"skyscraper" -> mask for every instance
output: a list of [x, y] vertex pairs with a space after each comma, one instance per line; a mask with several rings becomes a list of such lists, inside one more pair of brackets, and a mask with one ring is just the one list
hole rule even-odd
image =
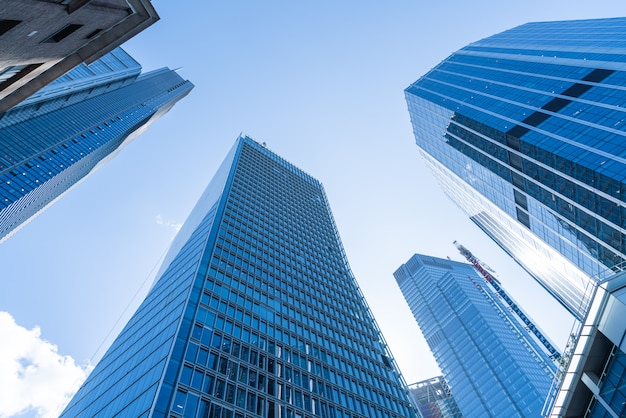
[[555, 418], [594, 417], [626, 417], [626, 342], [624, 338], [626, 332], [626, 272], [622, 272], [598, 286], [590, 311], [586, 318], [576, 345], [565, 354], [572, 359], [564, 373], [563, 382], [554, 398], [553, 406], [549, 416]]
[[513, 315], [508, 308], [468, 264], [416, 254], [395, 272], [394, 276], [447, 382], [459, 408], [464, 416], [515, 417], [540, 417], [556, 371], [556, 366], [542, 345], [538, 344]]
[[321, 183], [248, 137], [239, 137], [176, 238], [147, 297], [64, 411], [64, 417], [134, 416], [141, 417], [314, 417], [415, 417], [401, 377], [350, 270]]
[[490, 236], [578, 319], [582, 320], [588, 310], [593, 287], [624, 267], [626, 256], [626, 108], [622, 106], [626, 98], [626, 18], [530, 23], [473, 43], [453, 54], [405, 90], [416, 141], [425, 160], [435, 174], [448, 196], [460, 206], [482, 230]]
[[140, 65], [125, 52], [118, 48], [90, 65], [81, 64], [0, 117], [0, 242], [39, 213], [96, 168], [111, 158], [190, 91], [194, 85], [183, 79], [174, 71], [165, 68], [142, 74]]
[[461, 418], [463, 417], [449, 389], [448, 385], [443, 376], [439, 376], [422, 381], [409, 385], [409, 390], [423, 418]]

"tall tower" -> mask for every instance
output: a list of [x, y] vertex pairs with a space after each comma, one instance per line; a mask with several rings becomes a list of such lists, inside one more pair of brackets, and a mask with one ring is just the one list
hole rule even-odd
[[416, 140], [422, 155], [448, 196], [460, 206], [476, 224], [506, 251], [580, 321], [588, 310], [593, 287], [624, 268], [626, 257], [626, 109], [623, 105], [626, 99], [626, 18], [558, 22], [529, 23], [468, 45], [452, 55], [406, 89], [405, 94]]
[[415, 417], [405, 385], [350, 270], [321, 183], [248, 137], [239, 137], [176, 238], [147, 297], [65, 410], [63, 417], [149, 416], [154, 417], [312, 417]]
[[556, 371], [556, 365], [550, 358], [543, 346], [537, 343], [524, 329], [505, 305], [468, 264], [416, 254], [395, 272], [394, 276], [418, 323], [423, 334], [441, 369], [459, 408], [464, 416], [515, 417], [540, 417]]
[[433, 378], [422, 381], [409, 385], [409, 390], [423, 418], [464, 418], [457, 405], [443, 376], [438, 376]]
[[81, 64], [0, 117], [0, 242], [38, 214], [96, 168], [111, 158], [190, 91], [194, 85], [183, 79], [174, 71], [165, 68], [142, 74], [140, 65], [119, 47], [90, 65]]

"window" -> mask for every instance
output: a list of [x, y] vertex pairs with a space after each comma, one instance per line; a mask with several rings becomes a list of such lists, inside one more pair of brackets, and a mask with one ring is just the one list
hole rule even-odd
[[38, 63], [37, 64], [21, 65], [14, 66], [8, 67], [0, 71], [0, 91], [5, 89], [19, 80], [37, 68], [42, 64]]
[[518, 207], [516, 208], [517, 218], [523, 225], [524, 225], [530, 229], [530, 222], [528, 213], [525, 212]]
[[0, 19], [0, 36], [4, 34], [22, 22], [18, 20]]
[[516, 189], [514, 189], [514, 198], [517, 205], [526, 210], [528, 210], [528, 208], [527, 199], [525, 195], [520, 192]]
[[86, 39], [90, 39], [94, 37], [103, 30], [101, 29], [95, 29], [95, 30], [91, 32], [87, 35], [85, 37]]
[[63, 4], [67, 4], [67, 10], [68, 14], [70, 14], [76, 11], [87, 4], [90, 0], [67, 0], [63, 1]]
[[43, 43], [56, 43], [61, 41], [82, 27], [84, 25], [76, 24], [68, 24], [42, 42]]
[[26, 65], [16, 65], [14, 66], [10, 66], [0, 70], [0, 83], [4, 82], [4, 81], [9, 79], [26, 67]]

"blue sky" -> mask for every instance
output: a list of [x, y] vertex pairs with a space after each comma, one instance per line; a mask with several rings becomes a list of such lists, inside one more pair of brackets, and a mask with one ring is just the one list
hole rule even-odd
[[[127, 43], [124, 48], [148, 70], [169, 65], [196, 85], [192, 93], [115, 158], [0, 246], [2, 291], [0, 301], [2, 341], [19, 341], [22, 351], [0, 346], [0, 388], [15, 388], [9, 395], [0, 389], [0, 417], [54, 415], [54, 405], [63, 401], [63, 389], [50, 400], [49, 387], [66, 388], [79, 381], [88, 365], [97, 361], [145, 295], [168, 245], [240, 132], [247, 134], [323, 182], [351, 267], [408, 383], [431, 377], [440, 373], [391, 274], [415, 252], [462, 260], [452, 243], [457, 239], [496, 270], [504, 286], [560, 347], [564, 347], [573, 320], [445, 197], [417, 155], [403, 93], [405, 88], [454, 51], [471, 42], [529, 21], [554, 20], [620, 16], [626, 9], [621, 1], [444, 1], [434, 2], [394, 0], [386, 2], [364, 1], [171, 1], [155, 0], [161, 20]], [[30, 363], [30, 374], [17, 371]]]

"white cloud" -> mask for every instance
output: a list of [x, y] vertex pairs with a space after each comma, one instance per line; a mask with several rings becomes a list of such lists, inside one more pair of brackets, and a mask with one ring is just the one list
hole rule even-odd
[[39, 326], [29, 330], [18, 325], [9, 313], [0, 311], [0, 418], [24, 414], [41, 417], [56, 417], [82, 383], [91, 370], [91, 366], [81, 367], [69, 356], [60, 355], [57, 351], [57, 346], [42, 339]]
[[161, 215], [157, 215], [156, 218], [156, 223], [159, 225], [164, 225], [172, 228], [177, 232], [181, 229], [182, 225], [181, 223], [177, 223], [169, 220], [165, 220]]

